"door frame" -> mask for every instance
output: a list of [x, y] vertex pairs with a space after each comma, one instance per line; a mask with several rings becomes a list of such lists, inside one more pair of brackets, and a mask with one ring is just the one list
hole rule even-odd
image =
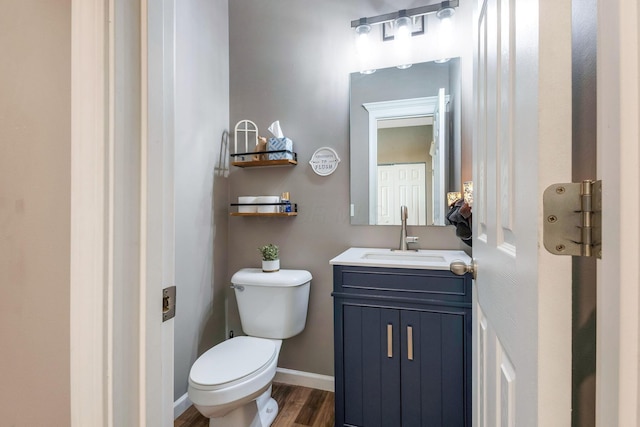
[[[113, 365], [114, 343], [110, 325], [113, 318], [113, 281], [111, 269], [114, 255], [113, 192], [115, 173], [113, 166], [113, 126], [111, 110], [113, 103], [113, 0], [72, 0], [71, 39], [72, 107], [70, 315], [70, 378], [71, 426], [113, 425]], [[626, 221], [624, 230], [620, 228], [621, 195], [633, 194], [640, 177], [637, 169], [639, 136], [637, 120], [640, 110], [639, 80], [640, 20], [638, 6], [635, 0], [599, 0], [598, 28], [619, 30], [598, 32], [598, 173], [604, 181], [603, 204], [614, 208], [603, 212], [604, 256], [598, 267], [598, 310], [596, 414], [598, 426], [637, 425], [640, 421], [639, 408], [640, 365], [637, 356], [640, 328], [638, 288], [639, 274], [636, 266], [639, 247], [640, 226], [637, 221]], [[625, 200], [624, 210], [636, 215], [640, 208], [637, 196]], [[140, 402], [145, 396], [135, 391], [133, 396]]]
[[638, 219], [640, 204], [636, 188], [640, 180], [640, 173], [638, 169], [640, 132], [638, 122], [640, 111], [640, 10], [636, 0], [598, 0], [597, 88], [597, 138], [598, 178], [603, 180], [602, 213], [603, 254], [597, 266], [596, 424], [601, 427], [640, 425], [640, 363], [638, 359], [640, 332], [640, 272], [637, 265], [640, 248], [640, 226]]
[[140, 376], [145, 385], [144, 396], [140, 396], [140, 404], [146, 423], [140, 425], [172, 427], [174, 418], [174, 318], [161, 321], [161, 296], [165, 287], [175, 285], [175, 230], [174, 209], [175, 69], [175, 0], [142, 1], [141, 49], [142, 63], [142, 123], [143, 171], [145, 175], [141, 193], [146, 198], [145, 209], [140, 216], [144, 232], [142, 241], [146, 257], [141, 259], [145, 270], [144, 278], [141, 282], [141, 298], [144, 302], [145, 319], [141, 321], [141, 336], [145, 336], [145, 342], [141, 342]]
[[110, 63], [113, 41], [112, 24], [113, 3], [108, 0], [72, 0], [71, 77], [71, 203], [70, 318], [70, 396], [71, 426], [95, 425], [110, 426], [114, 424], [111, 415], [113, 404], [111, 383], [107, 380], [113, 375], [112, 354], [113, 350], [112, 331], [109, 326], [113, 309], [113, 283], [110, 268], [113, 257], [113, 213], [110, 208], [112, 204], [113, 173], [110, 160], [114, 145], [110, 110], [113, 78]]
[[[166, 277], [173, 274], [173, 254], [163, 250], [164, 243], [173, 236], [173, 214], [168, 209], [164, 186], [172, 185], [173, 145], [164, 143], [165, 135], [173, 132], [173, 122], [164, 122], [165, 114], [172, 114], [173, 95], [172, 90], [173, 66], [167, 74], [162, 69], [149, 75], [149, 63], [156, 68], [167, 60], [174, 61], [172, 48], [166, 52], [164, 45], [167, 37], [173, 38], [173, 0], [154, 2], [139, 0], [124, 11], [134, 33], [124, 37], [117, 23], [123, 10], [116, 11], [116, 0], [72, 0], [71, 11], [71, 118], [71, 250], [70, 273], [70, 409], [72, 426], [113, 426], [125, 422], [143, 426], [173, 425], [173, 321], [161, 322], [161, 293]], [[116, 137], [120, 124], [115, 123], [117, 96], [128, 96], [135, 112], [128, 135], [139, 135], [132, 150], [140, 154], [132, 156], [119, 149]], [[126, 94], [116, 94], [116, 40], [127, 49], [127, 54], [139, 56], [138, 73], [128, 68]], [[126, 280], [118, 280], [123, 268], [130, 269]], [[122, 238], [133, 232], [137, 245]], [[170, 112], [166, 110], [164, 102], [171, 104]], [[123, 195], [122, 188], [134, 188]], [[163, 101], [160, 109], [156, 108], [159, 99]]]

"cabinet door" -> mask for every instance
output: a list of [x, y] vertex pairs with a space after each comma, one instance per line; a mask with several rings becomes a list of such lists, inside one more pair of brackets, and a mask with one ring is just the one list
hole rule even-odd
[[465, 325], [466, 321], [464, 313], [448, 313], [402, 310], [400, 316], [400, 327], [402, 332], [401, 353], [401, 365], [402, 427], [435, 426], [458, 427], [464, 426], [468, 410], [465, 406], [467, 399], [465, 395], [465, 372], [468, 368], [465, 356]]
[[399, 310], [361, 306], [343, 305], [343, 353], [342, 357], [344, 369], [344, 425], [374, 427], [401, 426], [400, 381], [400, 343]]

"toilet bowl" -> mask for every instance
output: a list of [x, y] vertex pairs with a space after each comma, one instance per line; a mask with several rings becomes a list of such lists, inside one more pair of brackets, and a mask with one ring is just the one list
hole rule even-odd
[[[210, 349], [199, 358], [190, 371], [188, 395], [195, 407], [205, 416], [219, 423], [211, 422], [210, 426], [228, 426], [253, 425], [249, 423], [238, 424], [236, 419], [241, 415], [243, 420], [248, 416], [254, 417], [263, 409], [265, 414], [274, 418], [277, 414], [277, 405], [266, 406], [268, 399], [263, 402], [254, 402], [264, 407], [247, 408], [239, 414], [229, 416], [231, 412], [255, 400], [268, 390], [270, 399], [270, 386], [275, 375], [280, 348], [282, 342], [278, 340], [241, 336], [223, 342]], [[233, 418], [236, 424], [229, 424]]]
[[192, 367], [189, 375], [188, 396], [198, 411], [210, 419], [210, 427], [269, 427], [278, 413], [278, 405], [271, 396], [272, 381], [275, 374], [282, 341], [301, 332], [305, 327], [311, 273], [301, 270], [283, 270], [273, 273], [265, 273], [258, 269], [242, 269], [233, 276], [232, 281], [238, 303], [243, 330], [248, 336], [239, 336], [225, 341], [213, 347], [199, 357]]

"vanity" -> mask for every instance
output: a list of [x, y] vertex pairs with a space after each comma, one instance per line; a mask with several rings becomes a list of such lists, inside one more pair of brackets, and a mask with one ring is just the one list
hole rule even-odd
[[351, 248], [330, 261], [333, 268], [335, 371], [335, 426], [354, 426], [373, 427], [434, 425], [450, 427], [471, 426], [471, 342], [472, 278], [470, 273], [458, 276], [448, 270], [452, 261], [471, 262], [470, 258], [462, 251], [437, 251], [425, 250], [400, 252], [387, 249]]

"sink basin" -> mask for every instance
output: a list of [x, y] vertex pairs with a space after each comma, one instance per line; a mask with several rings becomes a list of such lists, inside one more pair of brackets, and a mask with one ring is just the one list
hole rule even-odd
[[401, 268], [411, 268], [441, 270], [448, 270], [452, 261], [462, 261], [469, 265], [471, 261], [470, 257], [463, 251], [453, 250], [429, 250], [407, 251], [394, 251], [390, 249], [382, 248], [351, 248], [329, 261], [333, 265], [345, 265], [378, 267]]

